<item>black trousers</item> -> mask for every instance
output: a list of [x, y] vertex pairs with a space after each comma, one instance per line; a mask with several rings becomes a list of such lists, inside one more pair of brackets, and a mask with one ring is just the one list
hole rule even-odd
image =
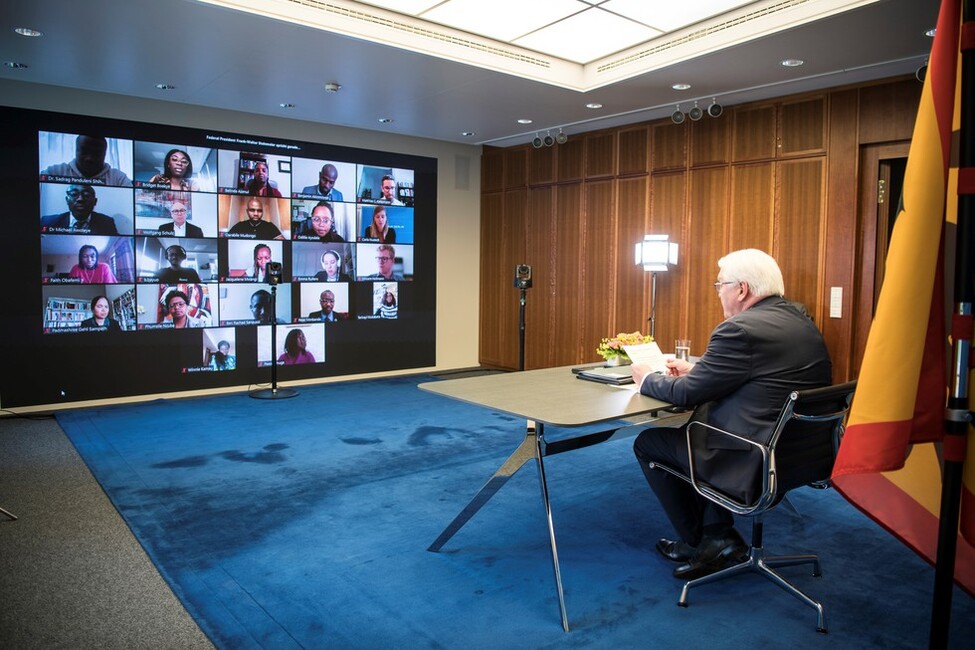
[[[698, 494], [688, 482], [660, 469], [650, 469], [649, 461], [656, 461], [688, 474], [689, 467], [685, 428], [649, 428], [639, 434], [634, 443], [634, 451], [646, 478], [679, 536], [686, 542], [694, 546], [699, 544], [706, 528], [710, 531], [733, 527], [734, 521], [732, 513]], [[741, 452], [721, 451], [722, 454], [735, 454]]]

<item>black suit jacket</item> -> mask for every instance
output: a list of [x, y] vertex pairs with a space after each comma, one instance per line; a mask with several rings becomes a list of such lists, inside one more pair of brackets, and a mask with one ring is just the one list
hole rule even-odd
[[[201, 228], [187, 222], [185, 225], [186, 231], [186, 236], [192, 238], [203, 238], [204, 234]], [[175, 225], [173, 222], [169, 222], [160, 226], [158, 230], [161, 233], [175, 233]]]
[[[88, 233], [98, 235], [118, 235], [118, 231], [113, 218], [101, 213], [92, 212], [89, 218], [89, 224]], [[71, 216], [69, 212], [65, 212], [57, 215], [51, 215], [42, 217], [41, 222], [41, 227], [65, 229], [69, 228], [71, 223]]]
[[[812, 320], [793, 304], [780, 297], [772, 296], [725, 320], [713, 330], [705, 352], [689, 373], [680, 377], [651, 374], [646, 377], [641, 388], [641, 393], [681, 406], [697, 406], [691, 419], [704, 422], [756, 441], [761, 440], [769, 433], [790, 391], [825, 386], [832, 382], [831, 363], [823, 337]], [[743, 471], [740, 458], [712, 452], [720, 450], [750, 450], [750, 445], [713, 433], [702, 440], [695, 440], [695, 459], [701, 462], [702, 478], [726, 489], [736, 486], [743, 491], [752, 487], [750, 472]]]

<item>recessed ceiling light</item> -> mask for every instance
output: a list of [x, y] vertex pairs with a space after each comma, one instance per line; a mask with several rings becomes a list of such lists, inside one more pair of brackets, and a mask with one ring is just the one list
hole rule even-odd
[[591, 109], [599, 109], [603, 107], [604, 106], [600, 103], [596, 102], [586, 103], [586, 108]]
[[23, 36], [30, 37], [39, 37], [43, 35], [43, 33], [39, 31], [30, 28], [24, 27], [19, 27], [14, 29], [15, 32]]
[[931, 28], [925, 32], [925, 35], [929, 37], [934, 37], [936, 33], [936, 28]]
[[171, 84], [165, 83], [157, 83], [159, 84], [155, 84], [155, 89], [156, 88], [160, 90], [171, 90], [175, 89], [175, 86]]
[[532, 124], [533, 120], [525, 118], [522, 118], [517, 120], [518, 123], [523, 125], [528, 124]]
[[26, 69], [30, 66], [24, 63], [12, 61], [6, 61], [2, 64], [6, 67], [13, 69]]
[[672, 85], [672, 89], [680, 91], [687, 90], [691, 88], [691, 85], [686, 83], [676, 83]]
[[800, 59], [785, 59], [781, 61], [781, 65], [787, 67], [798, 67], [803, 65], [804, 61]]
[[280, 108], [290, 109], [295, 108], [296, 104], [284, 102], [279, 104]]
[[324, 88], [326, 92], [332, 93], [336, 93], [340, 90], [342, 86], [335, 82], [330, 82], [325, 84]]
[[476, 135], [476, 132], [470, 131], [465, 131], [460, 134], [464, 137], [472, 137]]
[[392, 123], [393, 122], [393, 118], [383, 117], [378, 119], [378, 122], [384, 124]]

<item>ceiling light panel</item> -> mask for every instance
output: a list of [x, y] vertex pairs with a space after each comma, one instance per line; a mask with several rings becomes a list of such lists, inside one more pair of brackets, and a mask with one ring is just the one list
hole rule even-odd
[[753, 2], [753, 0], [706, 0], [658, 2], [646, 2], [646, 0], [609, 0], [599, 6], [609, 11], [629, 17], [644, 24], [665, 32], [673, 31]]
[[423, 19], [506, 42], [544, 27], [585, 9], [586, 5], [573, 0], [495, 0], [486, 3], [482, 0], [449, 0], [418, 16]]
[[[570, 61], [583, 64], [608, 55], [659, 36], [661, 32], [603, 10], [593, 7], [514, 41], [515, 45], [538, 51]], [[611, 39], [594, 39], [593, 34], [613, 34]]]

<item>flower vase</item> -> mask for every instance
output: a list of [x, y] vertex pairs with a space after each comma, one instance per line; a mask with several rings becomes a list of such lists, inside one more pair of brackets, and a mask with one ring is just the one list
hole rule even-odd
[[614, 356], [606, 359], [606, 366], [619, 366], [627, 364], [628, 360], [621, 356]]

